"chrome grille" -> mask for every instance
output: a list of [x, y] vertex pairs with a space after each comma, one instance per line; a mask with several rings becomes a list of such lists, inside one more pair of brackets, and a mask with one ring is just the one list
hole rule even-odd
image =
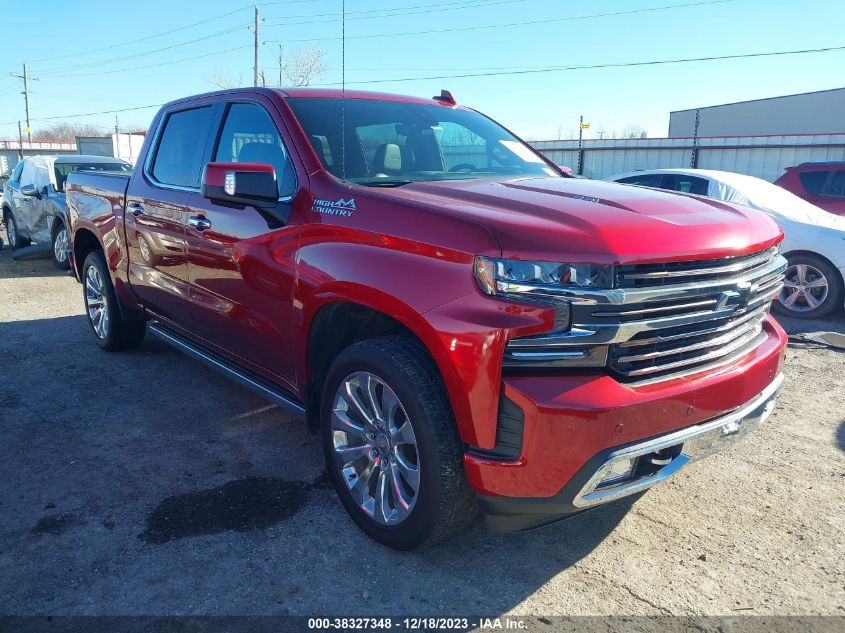
[[752, 272], [755, 268], [772, 262], [777, 256], [777, 248], [771, 248], [766, 250], [748, 255], [711, 260], [628, 265], [619, 266], [616, 270], [616, 288], [634, 288], [706, 281]]
[[571, 325], [570, 330], [510, 340], [505, 352], [505, 366], [536, 366], [539, 361], [553, 362], [555, 366], [592, 367], [603, 365], [620, 381], [640, 384], [666, 379], [729, 363], [752, 350], [764, 340], [763, 323], [773, 300], [782, 290], [786, 260], [773, 248], [740, 257], [667, 263], [618, 266], [615, 272], [617, 288], [573, 291], [558, 294], [570, 303]]
[[696, 371], [706, 366], [723, 364], [753, 349], [764, 339], [763, 322], [773, 299], [781, 292], [785, 261], [777, 255], [776, 249], [769, 249], [749, 256], [673, 264], [630, 266], [616, 272], [620, 284], [640, 284], [644, 279], [668, 288], [675, 283], [686, 284], [685, 296], [641, 303], [612, 310], [594, 310], [591, 315], [597, 319], [608, 319], [623, 326], [631, 320], [646, 319], [645, 328], [622, 341], [609, 345], [608, 368], [622, 379], [638, 380], [670, 376], [676, 373]]

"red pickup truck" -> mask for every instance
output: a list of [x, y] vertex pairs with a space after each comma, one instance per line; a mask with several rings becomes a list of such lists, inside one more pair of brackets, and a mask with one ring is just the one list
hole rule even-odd
[[768, 217], [750, 209], [690, 195], [571, 178], [494, 121], [442, 94], [432, 100], [365, 92], [254, 88], [199, 95], [167, 104], [158, 112], [132, 176], [74, 173], [67, 186], [72, 235], [72, 261], [96, 342], [111, 351], [137, 346], [148, 331], [303, 417], [321, 436], [328, 470], [345, 509], [368, 535], [401, 550], [449, 537], [482, 510], [492, 530], [507, 531], [538, 526], [627, 495], [640, 493], [697, 458], [719, 449], [769, 417], [782, 380], [785, 334], [769, 315], [770, 301], [780, 292], [785, 261], [776, 251], [783, 234]]

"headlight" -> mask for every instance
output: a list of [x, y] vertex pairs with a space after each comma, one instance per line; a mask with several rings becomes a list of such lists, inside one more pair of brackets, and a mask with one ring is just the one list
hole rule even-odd
[[551, 262], [534, 262], [522, 260], [509, 260], [475, 257], [475, 276], [481, 290], [491, 296], [511, 295], [554, 294], [555, 289], [600, 288], [611, 288], [613, 279], [613, 267], [608, 265], [584, 264], [571, 264]]

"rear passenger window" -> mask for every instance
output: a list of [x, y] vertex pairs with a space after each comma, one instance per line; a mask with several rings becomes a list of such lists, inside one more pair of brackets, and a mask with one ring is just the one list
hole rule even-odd
[[159, 183], [192, 188], [198, 188], [202, 166], [202, 159], [212, 119], [212, 107], [202, 107], [173, 113], [168, 116], [157, 148], [151, 174]]
[[802, 184], [807, 193], [814, 195], [820, 195], [824, 184], [829, 172], [827, 171], [807, 171], [799, 174], [799, 177]]
[[708, 194], [709, 183], [703, 179], [695, 177], [683, 175], [666, 176], [664, 183], [664, 187], [676, 191], [705, 196]]
[[295, 177], [293, 168], [276, 125], [266, 110], [260, 105], [249, 103], [234, 103], [229, 108], [214, 158], [214, 162], [234, 162], [271, 164], [275, 169], [280, 198], [295, 194]]
[[830, 185], [824, 193], [829, 196], [840, 197], [845, 197], [845, 170], [840, 170], [835, 173]]

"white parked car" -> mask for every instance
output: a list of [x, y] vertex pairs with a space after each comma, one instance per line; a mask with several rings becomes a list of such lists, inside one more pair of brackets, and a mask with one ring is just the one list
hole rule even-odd
[[709, 197], [750, 206], [765, 212], [778, 222], [786, 236], [780, 248], [788, 263], [784, 288], [774, 305], [775, 310], [787, 315], [804, 318], [822, 317], [845, 303], [845, 217], [826, 212], [780, 187], [759, 178], [723, 171], [695, 169], [659, 169], [621, 174], [608, 179], [620, 183], [666, 189]]

